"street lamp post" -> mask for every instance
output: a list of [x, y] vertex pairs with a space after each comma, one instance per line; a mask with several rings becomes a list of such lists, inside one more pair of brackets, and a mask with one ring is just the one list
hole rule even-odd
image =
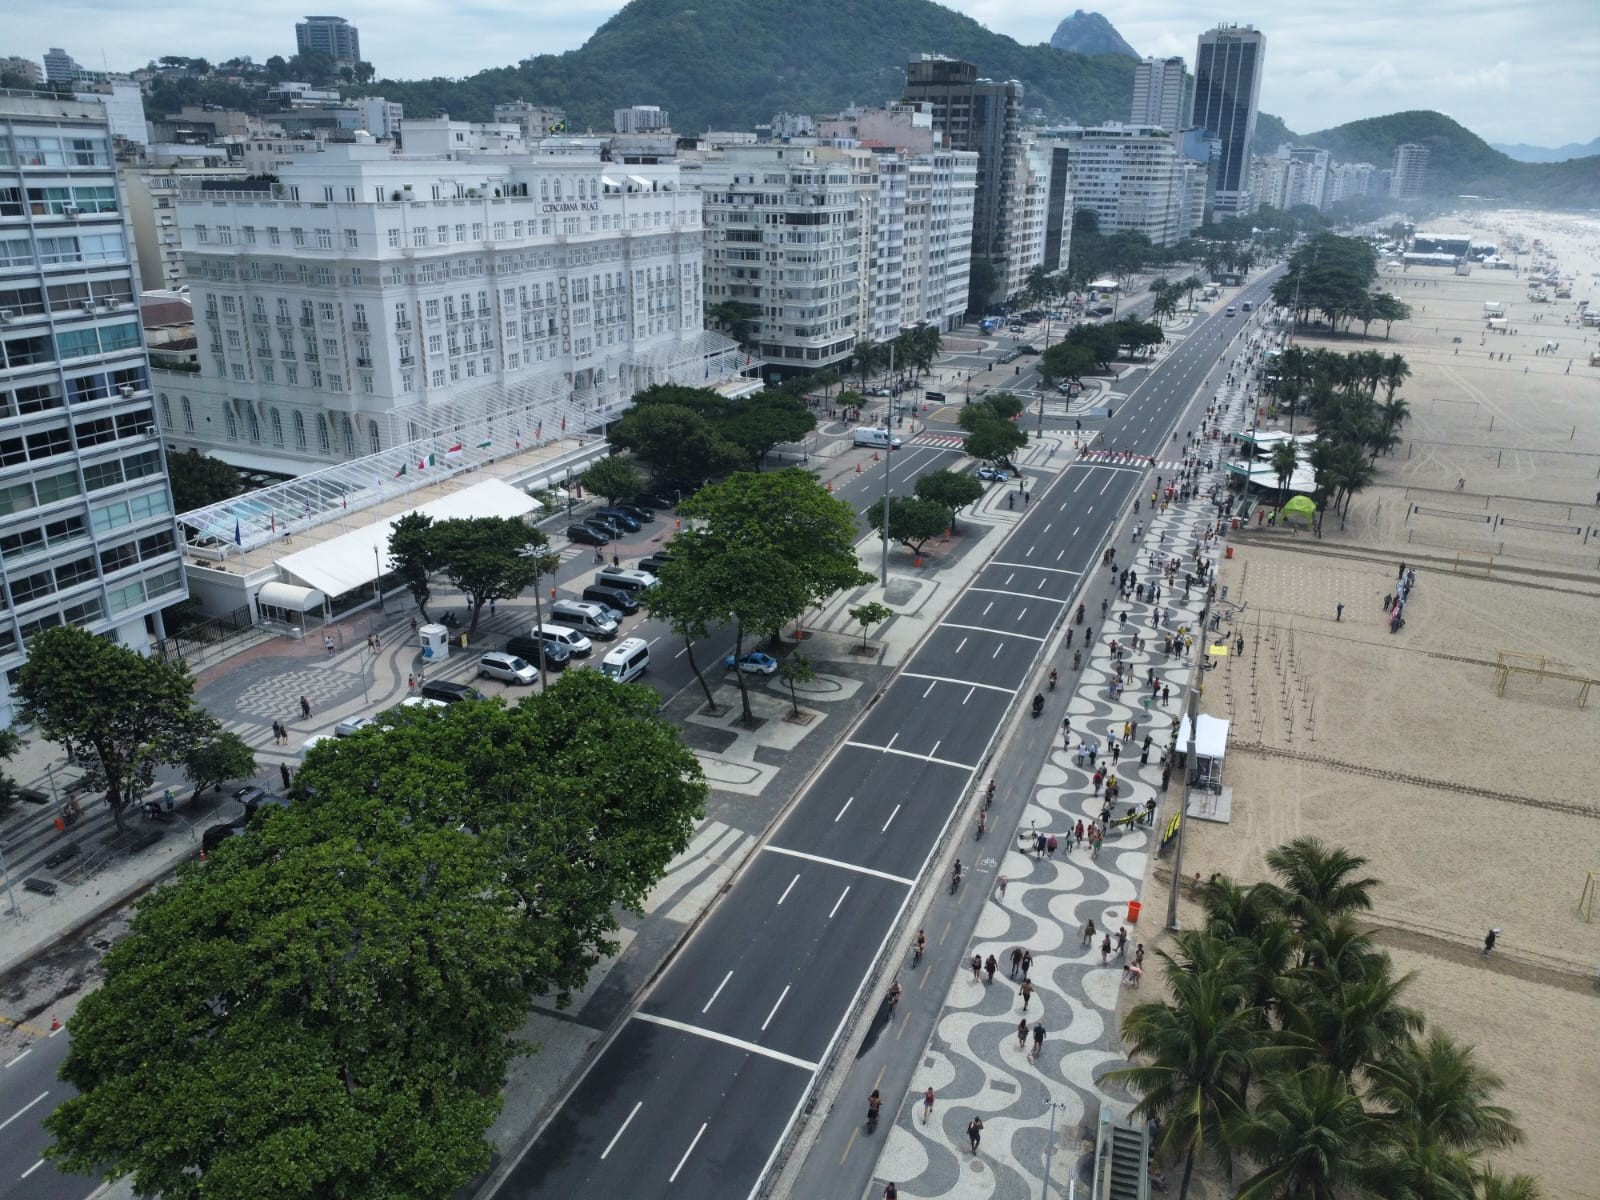
[[[1041, 1187], [1040, 1200], [1048, 1200], [1051, 1168], [1055, 1141], [1054, 1132], [1057, 1113], [1066, 1108], [1065, 1103], [1050, 1100], [1047, 1093], [1047, 1103], [1050, 1111], [1049, 1130], [1048, 1128], [1043, 1176]], [[1069, 1196], [1075, 1192], [1075, 1174], [1069, 1174]]]
[[884, 479], [880, 583], [886, 590], [888, 565], [891, 469], [893, 449], [893, 436], [891, 431], [884, 452]]
[[[1213, 582], [1207, 585], [1206, 599], [1202, 609], [1197, 639], [1201, 652], [1196, 667], [1195, 682], [1190, 691], [1187, 715], [1189, 732], [1182, 785], [1180, 789], [1180, 805], [1173, 866], [1173, 876], [1166, 919], [1166, 929], [1176, 932], [1181, 928], [1178, 916], [1178, 898], [1182, 883], [1182, 860], [1184, 832], [1186, 827], [1186, 812], [1189, 800], [1189, 780], [1194, 766], [1200, 691], [1203, 684], [1206, 658], [1205, 641], [1208, 629]], [[1172, 748], [1176, 751], [1176, 737]]]

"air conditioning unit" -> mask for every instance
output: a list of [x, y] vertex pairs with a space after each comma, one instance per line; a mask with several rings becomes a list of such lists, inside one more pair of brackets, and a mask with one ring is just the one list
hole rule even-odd
[[124, 384], [119, 386], [119, 391], [122, 397], [127, 398], [131, 398], [135, 393], [136, 389], [131, 385]]
[[68, 217], [77, 218], [81, 217], [82, 211], [79, 207], [71, 205], [63, 207], [63, 214]]
[[14, 311], [9, 309], [0, 309], [0, 324], [9, 324], [14, 318]]
[[93, 313], [97, 310], [93, 299], [86, 299], [81, 302], [82, 310], [87, 313]]
[[108, 310], [114, 311], [120, 308], [121, 302], [118, 298], [113, 297], [107, 299], [105, 303]]

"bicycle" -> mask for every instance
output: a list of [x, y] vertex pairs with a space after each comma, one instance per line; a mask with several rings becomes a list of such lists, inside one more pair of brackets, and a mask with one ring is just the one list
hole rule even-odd
[[977, 817], [975, 841], [981, 839], [985, 831], [986, 823], [986, 812], [980, 811]]
[[953, 868], [949, 890], [951, 894], [955, 893], [960, 885], [962, 877], [962, 866], [958, 859]]

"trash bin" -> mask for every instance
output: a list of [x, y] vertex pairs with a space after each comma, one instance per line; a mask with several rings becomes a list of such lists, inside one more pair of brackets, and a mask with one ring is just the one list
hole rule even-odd
[[1234, 556], [1234, 547], [1230, 545], [1231, 546], [1226, 547], [1225, 558], [1231, 560]]
[[1136, 900], [1128, 902], [1126, 918], [1128, 923], [1133, 924], [1138, 922], [1142, 909], [1142, 903]]
[[1236, 530], [1240, 528], [1241, 522], [1240, 518], [1236, 516], [1231, 518], [1231, 528]]

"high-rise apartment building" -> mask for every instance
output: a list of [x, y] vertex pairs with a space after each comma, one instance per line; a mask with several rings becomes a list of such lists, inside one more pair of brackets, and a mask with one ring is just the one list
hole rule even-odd
[[51, 47], [43, 57], [45, 81], [53, 86], [70, 85], [81, 80], [94, 77], [92, 73], [80, 66], [64, 49]]
[[1429, 153], [1428, 147], [1419, 144], [1407, 143], [1396, 147], [1393, 158], [1389, 195], [1393, 198], [1404, 201], [1414, 201], [1422, 195]]
[[684, 161], [685, 180], [694, 176], [705, 207], [705, 306], [736, 302], [756, 309], [750, 332], [762, 358], [775, 368], [810, 371], [844, 362], [862, 337], [869, 336], [870, 299], [863, 289], [870, 262], [876, 184], [871, 151], [774, 144], [726, 147], [697, 162]]
[[1179, 56], [1166, 58], [1147, 57], [1136, 65], [1132, 109], [1129, 123], [1136, 126], [1143, 125], [1158, 126], [1172, 132], [1178, 131], [1185, 123], [1183, 117], [1188, 85], [1184, 59]]
[[[972, 243], [973, 258], [988, 260], [997, 271], [997, 292], [1011, 296], [1025, 285], [1029, 271], [1042, 261], [1019, 247], [1021, 226], [1031, 219], [1023, 201], [1030, 173], [1022, 141], [1022, 85], [1016, 81], [998, 82], [980, 79], [974, 64], [925, 54], [907, 64], [906, 101], [925, 106], [931, 114], [934, 130], [945, 137], [950, 148], [978, 153], [978, 181]], [[1042, 230], [1034, 243], [1042, 251]]]
[[138, 312], [138, 290], [104, 106], [13, 93], [0, 98], [0, 581], [0, 725], [12, 720], [12, 684], [31, 635], [58, 624], [80, 625], [143, 652], [163, 636], [159, 611], [187, 597]]
[[326, 54], [341, 66], [352, 66], [361, 60], [358, 29], [340, 16], [307, 16], [304, 21], [295, 25], [297, 49], [299, 53], [314, 52]]
[[698, 383], [723, 372], [715, 354], [731, 349], [727, 340], [703, 331], [701, 197], [680, 187], [677, 166], [603, 163], [598, 142], [533, 153], [504, 141], [503, 127], [426, 123], [467, 137], [451, 155], [396, 154], [362, 134], [355, 143], [333, 143], [281, 167], [272, 192], [187, 191], [177, 205], [202, 366], [200, 376], [157, 372], [159, 415], [175, 447], [197, 447], [235, 462], [295, 473], [446, 436], [453, 443], [525, 446], [594, 424], [641, 389], [662, 382]]
[[1249, 26], [1227, 26], [1207, 31], [1199, 36], [1190, 119], [1215, 146], [1211, 159], [1210, 200], [1212, 219], [1251, 212], [1250, 174], [1265, 44], [1265, 35]]
[[1329, 206], [1344, 200], [1368, 196], [1375, 171], [1373, 164], [1362, 162], [1358, 163], [1333, 163], [1330, 168], [1327, 201]]
[[45, 77], [39, 62], [19, 56], [0, 57], [0, 72], [16, 75], [27, 81], [28, 84], [36, 85], [44, 82]]
[[1274, 154], [1257, 158], [1257, 170], [1253, 173], [1252, 192], [1257, 208], [1268, 206], [1283, 210], [1308, 205], [1320, 210], [1326, 207], [1329, 181], [1330, 153], [1314, 147], [1285, 144], [1279, 146]]
[[1109, 122], [1096, 127], [1070, 126], [1044, 132], [1046, 142], [1065, 150], [1073, 207], [1095, 211], [1102, 233], [1141, 232], [1157, 246], [1171, 246], [1192, 232], [1185, 224], [1186, 192], [1190, 177], [1189, 165], [1180, 153], [1175, 134], [1160, 126], [1133, 126]]
[[615, 109], [613, 113], [613, 130], [618, 133], [640, 133], [670, 130], [669, 113], [654, 105], [635, 105], [625, 108]]

